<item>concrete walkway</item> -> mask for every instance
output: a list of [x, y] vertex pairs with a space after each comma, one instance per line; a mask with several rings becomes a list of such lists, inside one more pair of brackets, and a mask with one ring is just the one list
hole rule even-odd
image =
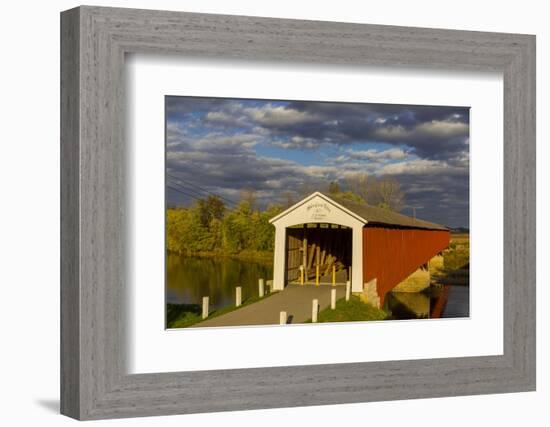
[[[258, 325], [279, 324], [279, 313], [286, 310], [288, 318], [288, 323], [302, 323], [311, 318], [312, 310], [312, 299], [319, 299], [320, 310], [330, 306], [330, 297], [332, 286], [328, 285], [313, 286], [311, 285], [288, 285], [284, 290], [259, 301], [235, 310], [226, 314], [206, 320], [190, 327], [244, 326], [245, 325]], [[336, 285], [337, 294], [335, 298], [339, 299], [345, 296], [345, 285]]]

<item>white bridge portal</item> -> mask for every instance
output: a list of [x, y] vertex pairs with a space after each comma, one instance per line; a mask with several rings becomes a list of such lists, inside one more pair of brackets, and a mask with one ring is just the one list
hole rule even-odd
[[[313, 265], [320, 265], [324, 268], [330, 268], [331, 262], [339, 262], [339, 268], [344, 260], [350, 264], [344, 267], [348, 270], [351, 266], [351, 275], [350, 279], [353, 292], [363, 292], [363, 236], [362, 231], [366, 221], [340, 204], [321, 193], [315, 192], [270, 220], [275, 227], [275, 238], [273, 290], [282, 290], [288, 283], [290, 279], [297, 277], [296, 268], [305, 269], [305, 275], [307, 281], [309, 268]], [[324, 243], [324, 249], [329, 247], [333, 250], [330, 255], [323, 254], [321, 261], [319, 254], [320, 242]], [[350, 255], [347, 246], [346, 234], [344, 228], [351, 232]], [[317, 258], [314, 262], [315, 255], [312, 251], [312, 241], [317, 250]], [[338, 254], [339, 260], [332, 254]]]

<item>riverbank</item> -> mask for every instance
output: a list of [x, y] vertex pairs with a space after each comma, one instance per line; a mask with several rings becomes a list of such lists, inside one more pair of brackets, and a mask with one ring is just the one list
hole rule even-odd
[[272, 263], [274, 254], [269, 251], [263, 251], [245, 250], [237, 253], [220, 251], [201, 251], [193, 252], [187, 251], [183, 253], [169, 250], [168, 253], [172, 255], [183, 257], [191, 257], [214, 258], [222, 258], [240, 260], [244, 261], [259, 262]]
[[443, 255], [444, 261], [443, 270], [434, 276], [434, 282], [443, 285], [454, 285], [469, 286], [469, 269], [470, 249], [469, 234], [463, 234], [452, 234], [450, 243], [448, 249], [444, 251]]
[[166, 321], [168, 329], [185, 328], [199, 323], [205, 320], [211, 319], [231, 312], [265, 299], [274, 294], [270, 293], [261, 298], [258, 296], [252, 296], [244, 300], [238, 308], [234, 305], [213, 310], [209, 315], [207, 319], [202, 319], [202, 307], [197, 304], [172, 304], [168, 303], [166, 309]]

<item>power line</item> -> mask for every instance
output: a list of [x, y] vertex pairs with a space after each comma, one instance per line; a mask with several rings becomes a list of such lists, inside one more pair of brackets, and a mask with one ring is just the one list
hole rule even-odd
[[[198, 201], [204, 201], [204, 195], [195, 190], [190, 189], [183, 186], [177, 183], [171, 183], [167, 182], [167, 187], [173, 190], [192, 198]], [[188, 191], [192, 191], [196, 193], [199, 197], [193, 194], [189, 194]], [[235, 208], [235, 206], [228, 206], [231, 208]]]
[[[173, 187], [169, 184], [167, 184], [167, 188], [197, 200], [199, 201], [203, 201], [204, 200], [197, 197], [180, 190], [180, 189]], [[218, 213], [211, 208], [207, 211], [215, 217]]]
[[197, 188], [202, 191], [219, 198], [235, 206], [238, 204], [234, 202], [234, 201], [215, 193], [208, 190], [198, 185], [174, 175], [167, 173], [168, 176], [181, 182], [185, 183], [184, 185], [180, 184], [180, 186], [184, 187], [185, 185], [190, 186]]
[[169, 184], [167, 184], [167, 188], [168, 188], [172, 190], [182, 194], [188, 197], [190, 197], [197, 200], [202, 200], [200, 198], [185, 192], [177, 188], [173, 187]]
[[[176, 182], [171, 182], [171, 185], [176, 186], [179, 188], [184, 189], [182, 190], [194, 193], [202, 198], [205, 196], [205, 195], [191, 188], [186, 188], [185, 186], [180, 184]], [[167, 183], [167, 186], [170, 182], [170, 178]]]
[[[185, 188], [187, 185], [187, 187], [192, 186], [197, 188], [201, 191], [224, 200], [228, 203], [235, 206], [236, 204], [235, 202], [220, 195], [210, 191], [189, 181], [181, 179], [182, 178], [167, 173], [168, 176], [179, 181], [178, 185]], [[188, 188], [185, 190], [194, 191], [195, 193], [202, 194], [198, 192], [198, 191], [191, 188]], [[180, 182], [182, 182], [185, 184], [180, 184]]]

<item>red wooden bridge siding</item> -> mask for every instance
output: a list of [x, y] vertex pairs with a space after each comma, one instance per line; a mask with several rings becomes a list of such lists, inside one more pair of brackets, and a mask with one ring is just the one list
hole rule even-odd
[[433, 257], [448, 247], [451, 233], [447, 230], [436, 230], [374, 227], [363, 228], [363, 274], [365, 283], [375, 278], [377, 279], [377, 291], [383, 305], [385, 294]]

